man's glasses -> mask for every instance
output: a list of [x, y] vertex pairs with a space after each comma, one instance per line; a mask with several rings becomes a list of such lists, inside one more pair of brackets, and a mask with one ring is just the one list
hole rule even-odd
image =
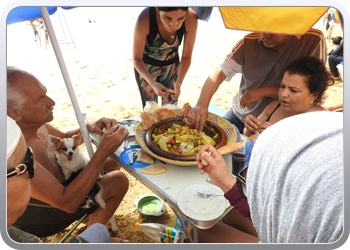
[[244, 172], [248, 169], [248, 165], [246, 166], [241, 170], [240, 170], [236, 176], [237, 184], [240, 195], [244, 198], [247, 198], [246, 193], [246, 180], [244, 176], [243, 177]]
[[7, 171], [7, 178], [25, 173], [27, 170], [30, 179], [34, 177], [34, 168], [33, 153], [31, 147], [30, 148], [27, 144], [27, 151], [25, 161], [21, 164], [15, 167], [8, 170]]

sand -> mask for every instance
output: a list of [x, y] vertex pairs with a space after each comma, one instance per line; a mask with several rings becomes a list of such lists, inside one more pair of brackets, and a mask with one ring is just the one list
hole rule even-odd
[[[128, 118], [140, 113], [142, 108], [139, 92], [134, 77], [133, 66], [131, 60], [132, 37], [134, 23], [139, 12], [131, 9], [128, 17], [120, 27], [120, 20], [115, 19], [106, 21], [108, 19], [81, 8], [65, 12], [75, 44], [60, 44], [63, 56], [81, 112], [86, 113], [87, 120], [92, 121], [104, 116], [120, 120]], [[77, 126], [76, 116], [51, 45], [38, 44], [34, 40], [31, 28], [28, 24], [22, 23], [13, 25], [8, 27], [8, 65], [18, 66], [34, 74], [48, 88], [48, 95], [56, 102], [53, 125], [63, 130]], [[226, 56], [237, 41], [248, 32], [226, 30], [219, 13], [215, 10], [209, 22], [200, 21], [191, 66], [183, 83], [179, 104], [188, 103], [192, 104], [197, 102], [203, 84], [209, 74]], [[162, 216], [147, 218], [142, 216], [135, 208], [134, 201], [138, 195], [153, 193], [128, 173], [122, 170], [127, 176], [130, 183], [129, 190], [121, 204], [114, 215], [118, 227], [117, 236], [124, 239], [128, 239], [131, 243], [144, 243], [155, 242], [134, 228], [135, 223], [154, 222], [165, 224], [171, 226], [175, 226], [175, 215], [167, 204], [167, 210]], [[236, 75], [230, 82], [224, 82], [212, 98], [212, 103], [224, 110], [228, 110], [230, 106], [230, 97], [236, 93], [239, 85], [240, 75]], [[327, 92], [327, 98], [325, 104], [329, 105], [343, 102], [343, 81], [337, 81]], [[68, 229], [59, 234], [44, 238], [44, 242], [57, 242]], [[82, 223], [71, 235], [77, 235], [86, 228], [86, 224]], [[332, 35], [342, 35], [340, 27], [336, 25]], [[76, 19], [72, 22], [75, 12], [80, 15], [80, 19]], [[92, 19], [93, 23], [88, 23], [88, 18]], [[325, 31], [324, 27], [318, 26], [321, 30]], [[332, 45], [327, 41], [327, 46]]]

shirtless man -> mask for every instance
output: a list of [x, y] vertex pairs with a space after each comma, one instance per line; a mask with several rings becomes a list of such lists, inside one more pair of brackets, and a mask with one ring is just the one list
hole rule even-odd
[[[116, 120], [112, 119], [102, 118], [95, 122], [87, 124], [87, 127], [90, 132], [95, 132], [102, 134], [102, 128], [106, 129], [98, 148], [90, 161], [83, 170], [71, 183], [66, 186], [62, 185], [65, 179], [61, 169], [55, 161], [49, 137], [51, 135], [63, 138], [79, 133], [80, 129], [75, 129], [64, 133], [48, 123], [53, 120], [53, 107], [55, 103], [51, 98], [46, 95], [47, 89], [39, 80], [29, 73], [13, 67], [7, 67], [7, 114], [17, 122], [21, 129], [25, 137], [27, 144], [31, 146], [35, 155], [36, 173], [33, 179], [31, 179], [31, 197], [68, 213], [73, 213], [77, 211], [81, 203], [92, 187], [95, 183], [103, 167], [106, 169], [111, 170], [119, 168], [107, 157], [118, 148], [128, 133], [128, 130], [117, 124]], [[90, 216], [88, 226], [97, 223], [105, 224], [112, 216], [122, 200], [128, 189], [128, 180], [126, 176], [118, 170], [107, 172], [100, 181], [103, 191], [103, 198], [106, 203], [105, 209], [98, 207]]]

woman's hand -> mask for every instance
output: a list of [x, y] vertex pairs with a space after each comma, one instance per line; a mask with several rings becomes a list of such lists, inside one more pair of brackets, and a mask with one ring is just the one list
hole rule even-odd
[[[235, 178], [231, 174], [223, 157], [213, 146], [209, 145], [205, 145], [199, 153], [198, 153], [196, 158], [198, 167], [201, 174], [207, 173], [213, 183], [222, 189], [224, 193], [228, 192], [232, 188], [235, 183]], [[206, 161], [209, 165], [203, 165], [202, 159]], [[203, 152], [210, 152], [210, 155]]]
[[170, 94], [165, 92], [169, 89], [167, 88], [163, 85], [157, 82], [153, 82], [153, 84], [151, 86], [155, 92], [157, 96], [159, 96], [165, 98], [169, 96], [169, 95]]
[[181, 84], [179, 82], [175, 82], [174, 84], [174, 88], [175, 94], [171, 95], [171, 98], [174, 100], [178, 100], [179, 96], [181, 92], [180, 87], [181, 89]]
[[258, 130], [260, 134], [262, 132], [270, 126], [273, 125], [272, 123], [268, 122], [264, 122], [259, 125], [257, 130]]
[[248, 115], [245, 119], [244, 122], [245, 128], [248, 130], [249, 134], [255, 133], [256, 130], [258, 130], [259, 126], [262, 124], [256, 117], [252, 115]]

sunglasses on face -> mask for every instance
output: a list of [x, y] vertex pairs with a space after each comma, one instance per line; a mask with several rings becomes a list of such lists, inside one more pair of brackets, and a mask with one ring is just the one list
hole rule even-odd
[[237, 186], [240, 194], [243, 198], [247, 198], [246, 193], [246, 178], [243, 176], [245, 172], [248, 168], [248, 166], [246, 166], [237, 174], [236, 178], [237, 182]]
[[7, 178], [22, 174], [28, 171], [29, 178], [32, 179], [34, 175], [34, 168], [33, 153], [31, 147], [30, 148], [27, 144], [27, 151], [26, 155], [25, 160], [23, 163], [15, 167], [8, 170], [7, 171]]

